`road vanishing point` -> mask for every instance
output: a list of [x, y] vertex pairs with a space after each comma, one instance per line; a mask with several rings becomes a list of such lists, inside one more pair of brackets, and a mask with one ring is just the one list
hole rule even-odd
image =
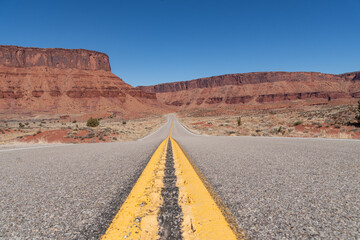
[[69, 145], [52, 144], [26, 147], [0, 146], [0, 239], [286, 239], [360, 239], [360, 141], [353, 140], [287, 138], [253, 137], [218, 137], [197, 135], [187, 130], [173, 115], [169, 115], [168, 122], [151, 135], [133, 142], [123, 142]]

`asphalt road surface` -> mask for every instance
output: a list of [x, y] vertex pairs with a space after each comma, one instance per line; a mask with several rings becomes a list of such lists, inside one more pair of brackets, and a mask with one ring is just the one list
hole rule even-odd
[[[253, 137], [211, 137], [192, 134], [175, 121], [172, 135], [184, 148], [234, 215], [239, 225], [254, 239], [360, 239], [360, 141], [313, 139], [267, 138]], [[33, 147], [0, 147], [0, 239], [97, 239], [104, 233], [153, 153], [160, 143], [168, 135], [171, 124], [170, 121], [152, 135], [134, 142], [67, 145], [45, 145]]]
[[167, 137], [172, 123], [168, 122], [156, 132], [145, 138], [134, 142], [89, 144], [67, 145], [46, 145], [31, 147], [22, 147], [14, 148], [4, 147], [0, 148], [0, 239], [97, 239], [104, 233], [122, 204], [153, 153], [160, 143]]
[[174, 124], [173, 136], [184, 148], [235, 216], [239, 225], [245, 230], [251, 239], [360, 239], [360, 141], [346, 140], [249, 137], [220, 137], [202, 136], [191, 134], [178, 124]]

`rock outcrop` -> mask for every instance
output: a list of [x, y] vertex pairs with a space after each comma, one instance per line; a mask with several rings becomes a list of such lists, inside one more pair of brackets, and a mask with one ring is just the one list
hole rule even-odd
[[14, 46], [0, 46], [0, 65], [8, 67], [27, 67], [42, 66], [46, 67], [66, 69], [70, 68], [86, 70], [98, 70], [111, 71], [108, 54], [82, 49], [75, 49], [73, 50], [57, 48], [49, 48], [45, 49], [37, 48], [29, 48]]
[[181, 82], [176, 82], [160, 84], [152, 86], [141, 86], [136, 88], [151, 93], [156, 93], [159, 101], [167, 105], [185, 108], [198, 107], [219, 107], [233, 105], [239, 106], [248, 105], [261, 105], [271, 103], [277, 104], [278, 103], [302, 102], [305, 104], [312, 104], [316, 102], [328, 102], [339, 99], [351, 99], [360, 97], [360, 72], [354, 72], [337, 75], [312, 72], [253, 72], [255, 73], [234, 74], [230, 74]]
[[159, 111], [155, 93], [148, 93], [127, 84], [121, 79], [110, 72], [109, 58], [106, 54], [87, 50], [82, 50], [26, 48], [13, 46], [0, 46], [0, 111], [3, 115], [16, 113], [25, 114], [93, 114], [119, 113], [125, 116], [144, 114]]

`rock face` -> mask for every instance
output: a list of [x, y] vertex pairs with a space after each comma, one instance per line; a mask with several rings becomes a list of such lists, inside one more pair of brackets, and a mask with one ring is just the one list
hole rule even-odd
[[124, 115], [138, 115], [159, 111], [155, 93], [148, 93], [127, 84], [120, 78], [111, 73], [109, 59], [106, 54], [87, 50], [47, 49], [17, 47], [13, 46], [0, 46], [0, 113], [5, 115], [18, 113], [25, 114], [95, 114], [118, 113]]
[[289, 104], [295, 102], [306, 104], [311, 104], [321, 102], [334, 102], [334, 100], [347, 100], [360, 97], [360, 72], [347, 73], [339, 75], [327, 74], [312, 72], [254, 72], [256, 73], [231, 74], [198, 79], [190, 81], [167, 83], [151, 86], [141, 86], [137, 88], [150, 93], [156, 93], [158, 100], [164, 104], [183, 108], [202, 107], [225, 107], [231, 105], [240, 107], [245, 106], [254, 106], [284, 103]]
[[109, 60], [109, 58], [106, 54], [94, 51], [79, 49], [70, 50], [66, 49], [56, 48], [43, 49], [39, 48], [29, 48], [13, 46], [0, 46], [0, 65], [10, 67], [28, 67], [41, 66], [65, 69], [72, 68], [86, 70], [98, 70], [111, 71]]

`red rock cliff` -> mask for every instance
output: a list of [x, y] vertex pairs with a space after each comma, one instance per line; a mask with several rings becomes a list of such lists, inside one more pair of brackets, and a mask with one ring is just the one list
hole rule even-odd
[[26, 114], [35, 115], [39, 113], [51, 115], [56, 114], [87, 114], [91, 113], [102, 114], [116, 112], [125, 116], [136, 116], [151, 113], [161, 112], [157, 102], [155, 93], [148, 93], [127, 84], [121, 79], [110, 72], [109, 58], [106, 54], [87, 50], [47, 49], [18, 47], [12, 46], [0, 46], [0, 117], [12, 114]]
[[165, 83], [151, 86], [139, 86], [138, 88], [148, 92], [162, 93], [167, 92], [174, 92], [193, 89], [200, 88], [212, 88], [221, 86], [232, 85], [257, 84], [284, 81], [288, 82], [311, 81], [341, 80], [360, 80], [360, 72], [356, 72], [343, 74], [339, 75], [327, 74], [315, 72], [252, 72], [254, 73], [229, 74], [204, 78], [197, 79], [188, 81]]
[[255, 73], [234, 74], [230, 74], [180, 82], [165, 83], [152, 86], [141, 86], [137, 88], [150, 93], [156, 93], [159, 101], [165, 104], [180, 107], [219, 107], [231, 105], [258, 105], [281, 102], [302, 101], [307, 101], [308, 104], [321, 101], [331, 101], [335, 99], [348, 99], [360, 97], [360, 72], [354, 72], [337, 75], [312, 72], [253, 72]]
[[29, 48], [14, 46], [8, 46], [0, 45], [0, 65], [8, 67], [28, 67], [41, 66], [64, 69], [68, 68], [72, 68], [86, 70], [98, 70], [111, 71], [109, 62], [109, 58], [106, 54], [94, 51], [79, 49], [72, 49], [50, 48], [45, 49], [37, 48]]

